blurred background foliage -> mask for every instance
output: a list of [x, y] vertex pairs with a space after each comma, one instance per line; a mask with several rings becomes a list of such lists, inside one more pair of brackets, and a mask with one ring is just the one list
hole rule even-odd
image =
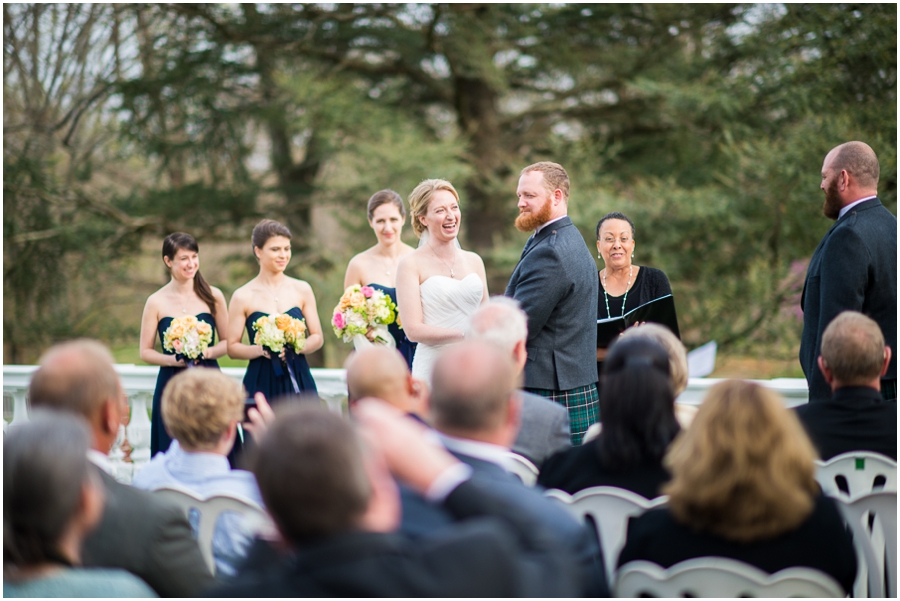
[[[32, 363], [49, 343], [74, 336], [101, 337], [134, 361], [141, 309], [146, 296], [167, 281], [159, 256], [160, 240], [171, 231], [188, 231], [200, 240], [204, 275], [228, 295], [256, 273], [248, 242], [251, 228], [263, 215], [286, 222], [295, 234], [291, 275], [308, 280], [316, 291], [321, 319], [326, 325], [339, 295], [348, 258], [374, 243], [363, 211], [372, 192], [388, 187], [405, 196], [423, 178], [451, 179], [462, 195], [464, 245], [485, 257], [492, 293], [502, 293], [526, 237], [513, 228], [517, 172], [531, 162], [550, 159], [564, 164], [573, 180], [570, 213], [593, 252], [595, 222], [608, 211], [622, 210], [637, 222], [636, 263], [665, 269], [673, 285], [685, 342], [689, 348], [716, 339], [724, 352], [793, 360], [799, 343], [799, 294], [808, 259], [831, 222], [821, 215], [820, 168], [825, 152], [843, 140], [867, 141], [881, 158], [881, 201], [896, 214], [896, 5], [871, 4], [241, 4], [4, 4], [4, 363]], [[348, 349], [326, 331], [326, 348], [311, 359], [314, 365], [339, 366]]]

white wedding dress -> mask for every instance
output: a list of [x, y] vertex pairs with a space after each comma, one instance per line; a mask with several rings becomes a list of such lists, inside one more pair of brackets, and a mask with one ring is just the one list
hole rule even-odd
[[[451, 329], [467, 330], [469, 319], [481, 303], [483, 295], [483, 282], [474, 272], [459, 280], [441, 275], [430, 277], [420, 284], [420, 295], [423, 312], [423, 322], [428, 325]], [[441, 350], [449, 345], [428, 345], [420, 342], [417, 346], [412, 365], [412, 376], [424, 381], [430, 385], [433, 366]]]

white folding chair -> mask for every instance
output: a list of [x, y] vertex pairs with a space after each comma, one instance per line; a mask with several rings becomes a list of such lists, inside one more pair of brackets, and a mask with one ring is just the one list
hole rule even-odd
[[790, 567], [770, 575], [754, 566], [733, 559], [718, 557], [701, 557], [681, 562], [667, 569], [648, 561], [632, 561], [622, 566], [618, 571], [614, 589], [615, 597], [731, 597], [844, 597], [845, 593], [839, 583], [830, 576], [818, 570], [805, 567]]
[[226, 512], [234, 512], [242, 515], [244, 529], [249, 532], [261, 532], [274, 527], [271, 519], [262, 507], [253, 501], [237, 494], [221, 494], [204, 498], [187, 488], [170, 485], [153, 491], [153, 493], [176, 503], [188, 518], [191, 509], [196, 509], [200, 515], [197, 538], [202, 555], [211, 573], [216, 573], [213, 551], [213, 539], [216, 523], [220, 515]]
[[[877, 453], [866, 451], [859, 451], [840, 454], [826, 461], [816, 460], [817, 466], [816, 478], [825, 493], [831, 496], [845, 495], [853, 498], [859, 495], [868, 493], [874, 490], [897, 491], [897, 463], [890, 458]], [[842, 490], [841, 481], [846, 484], [847, 491]], [[881, 479], [885, 479], [883, 484], [875, 485]]]
[[507, 471], [517, 476], [527, 487], [533, 487], [536, 483], [539, 472], [538, 468], [527, 458], [519, 454], [510, 451], [505, 455], [504, 466]]
[[631, 491], [614, 487], [602, 486], [588, 488], [571, 495], [559, 490], [552, 489], [545, 492], [545, 495], [560, 502], [580, 520], [592, 521], [599, 538], [605, 561], [608, 581], [612, 582], [619, 554], [625, 543], [628, 519], [649, 509], [665, 505], [669, 499], [666, 495], [649, 500]]
[[[854, 588], [855, 596], [883, 597], [883, 575], [887, 575], [887, 597], [897, 597], [897, 496], [896, 492], [877, 491], [850, 499], [842, 495], [835, 497], [844, 516], [851, 529], [858, 549], [857, 556], [863, 554], [866, 564], [860, 563], [860, 569], [867, 569], [869, 590], [867, 596], [865, 589], [859, 589], [859, 580]], [[869, 514], [874, 514], [875, 519], [871, 532], [869, 528]]]

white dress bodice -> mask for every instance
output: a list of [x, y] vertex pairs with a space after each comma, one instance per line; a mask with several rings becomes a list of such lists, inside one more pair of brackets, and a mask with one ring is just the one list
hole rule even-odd
[[[469, 319], [481, 303], [483, 295], [483, 283], [476, 273], [472, 273], [459, 280], [440, 275], [430, 277], [420, 284], [420, 295], [423, 313], [424, 324], [450, 329], [467, 330]], [[429, 345], [420, 342], [417, 346], [412, 365], [412, 375], [416, 378], [424, 381], [430, 385], [434, 362], [442, 349], [447, 345]]]

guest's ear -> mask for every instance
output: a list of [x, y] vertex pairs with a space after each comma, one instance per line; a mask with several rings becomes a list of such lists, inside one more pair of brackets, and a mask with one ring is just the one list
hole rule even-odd
[[828, 367], [823, 357], [820, 355], [817, 360], [818, 365], [821, 372], [827, 384], [831, 385], [833, 383], [834, 379], [833, 373], [831, 371]]
[[104, 434], [111, 435], [114, 439], [118, 434], [118, 429], [122, 422], [122, 413], [120, 409], [120, 399], [108, 398], [100, 408], [99, 419], [100, 423], [98, 424]]
[[885, 346], [884, 355], [884, 362], [882, 370], [880, 374], [882, 378], [887, 372], [890, 365], [891, 360], [892, 356], [892, 350], [890, 346]]

